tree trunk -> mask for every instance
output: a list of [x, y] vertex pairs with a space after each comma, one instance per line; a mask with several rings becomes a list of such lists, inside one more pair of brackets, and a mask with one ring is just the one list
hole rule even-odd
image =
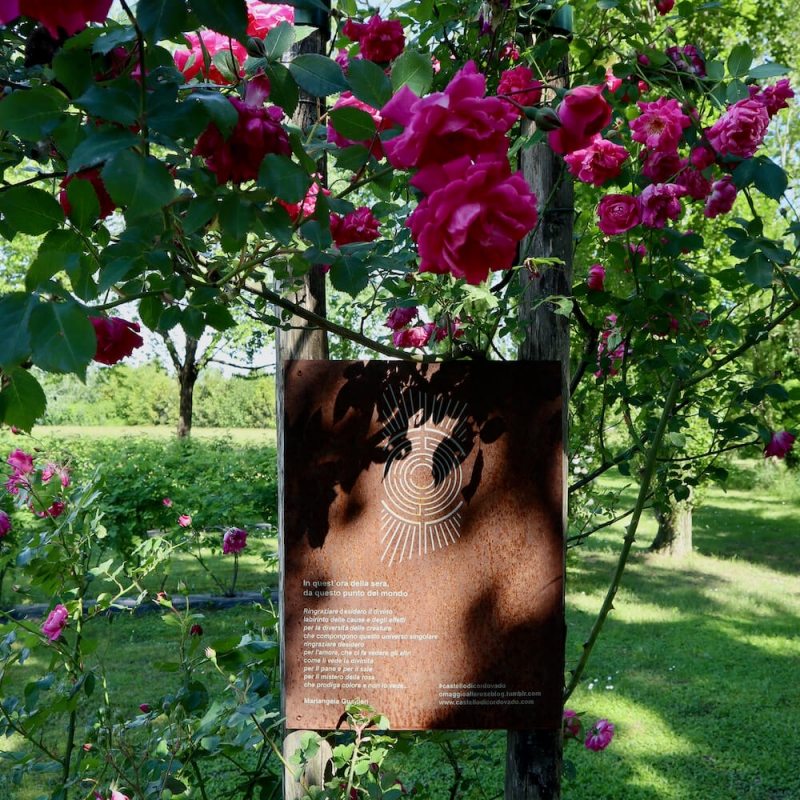
[[179, 382], [179, 414], [177, 428], [178, 439], [188, 437], [191, 431], [193, 415], [193, 390], [199, 374], [199, 370], [196, 357], [197, 353], [198, 341], [191, 337], [187, 337], [186, 341], [185, 356], [182, 364], [177, 371]]
[[655, 514], [658, 525], [656, 536], [649, 550], [671, 556], [680, 557], [692, 553], [692, 514], [693, 510], [691, 498], [687, 500], [678, 501], [671, 499], [669, 507], [665, 509], [656, 509]]
[[[571, 181], [563, 179], [564, 162], [544, 143], [522, 151], [520, 162], [523, 173], [537, 197], [540, 210], [549, 198], [549, 207], [544, 210], [537, 231], [523, 243], [522, 257], [554, 257], [564, 262], [563, 266], [550, 267], [540, 273], [522, 270], [521, 278], [525, 286], [525, 301], [521, 307], [520, 315], [529, 325], [518, 356], [520, 360], [537, 360], [560, 361], [562, 366], [563, 500], [563, 531], [567, 530], [567, 479], [569, 375], [569, 318], [555, 313], [550, 303], [533, 308], [534, 301], [542, 297], [556, 295], [567, 296], [571, 294], [572, 275], [573, 191]], [[505, 786], [505, 800], [558, 800], [561, 796], [561, 769], [563, 754], [562, 732], [545, 730], [508, 731]], [[567, 86], [567, 63], [565, 59], [558, 74], [550, 77], [550, 85]], [[527, 133], [533, 133], [533, 123], [526, 123]], [[563, 653], [554, 655], [563, 665]]]
[[[281, 563], [284, 563], [283, 519], [284, 485], [283, 463], [285, 414], [284, 409], [284, 362], [302, 359], [328, 360], [329, 356], [327, 332], [323, 329], [314, 328], [303, 318], [292, 316], [289, 330], [276, 329], [276, 388], [277, 422], [279, 520]], [[304, 787], [323, 785], [331, 756], [330, 747], [320, 749], [319, 757], [305, 767], [301, 775], [296, 775], [288, 769], [284, 769], [283, 798], [287, 800], [308, 796]], [[295, 12], [295, 24], [313, 24], [317, 29], [292, 49], [292, 57], [308, 53], [324, 54], [329, 34], [330, 11], [320, 17], [318, 12], [297, 8]], [[313, 265], [304, 278], [302, 287], [289, 297], [293, 302], [321, 316], [326, 316], [326, 296], [325, 275], [317, 265]], [[324, 100], [301, 92], [298, 107], [292, 121], [303, 130], [314, 127], [324, 109]], [[290, 758], [298, 747], [303, 731], [297, 731], [286, 737], [283, 743], [284, 758]], [[323, 156], [318, 163], [318, 173], [323, 184], [326, 178], [326, 164]], [[284, 597], [284, 574], [281, 568], [279, 579], [279, 596]], [[281, 658], [281, 685], [285, 686], [285, 660]], [[280, 639], [284, 639], [281, 619]], [[326, 5], [330, 10], [330, 1], [326, 0]]]

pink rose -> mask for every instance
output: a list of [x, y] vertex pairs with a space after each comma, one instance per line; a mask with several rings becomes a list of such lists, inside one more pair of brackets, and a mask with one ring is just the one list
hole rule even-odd
[[256, 0], [247, 0], [247, 9], [248, 23], [247, 32], [249, 36], [264, 39], [270, 31], [284, 21], [294, 25], [294, 7], [286, 5], [260, 2]]
[[93, 359], [97, 362], [108, 365], [112, 365], [131, 355], [133, 350], [143, 345], [143, 338], [139, 335], [140, 327], [139, 322], [130, 322], [119, 317], [105, 318], [95, 318], [89, 317], [90, 321], [94, 327], [97, 340], [97, 349]]
[[693, 167], [699, 171], [702, 171], [714, 164], [716, 160], [716, 153], [708, 147], [703, 146], [699, 146], [692, 149], [690, 155], [690, 160]]
[[343, 34], [354, 41], [359, 42], [359, 50], [362, 57], [367, 60], [379, 63], [386, 63], [394, 60], [403, 52], [405, 41], [402, 23], [397, 20], [383, 20], [377, 13], [367, 24], [358, 23], [348, 20], [343, 27]]
[[63, 605], [59, 603], [50, 613], [42, 626], [43, 633], [48, 637], [50, 641], [55, 641], [60, 637], [67, 623], [68, 615], [68, 609]]
[[535, 227], [537, 221], [536, 198], [520, 171], [512, 175], [507, 157], [503, 156], [481, 155], [472, 164], [468, 155], [440, 165], [430, 165], [416, 175], [411, 183], [427, 194], [406, 222], [418, 247], [422, 272], [449, 273], [472, 284], [479, 284], [486, 279], [490, 270], [507, 270], [515, 260], [517, 243]]
[[94, 190], [100, 206], [99, 219], [104, 219], [111, 215], [117, 206], [108, 193], [100, 176], [100, 170], [96, 168], [80, 173], [70, 175], [63, 179], [60, 184], [59, 201], [66, 216], [72, 211], [68, 197], [67, 188], [73, 180], [88, 181]]
[[[281, 205], [286, 209], [293, 222], [297, 222], [302, 217], [303, 219], [313, 216], [315, 212], [317, 196], [320, 191], [320, 184], [314, 181], [311, 185], [305, 197], [301, 203], [292, 204], [281, 201]], [[322, 188], [323, 195], [330, 195], [330, 190]], [[316, 174], [314, 177], [319, 178]]]
[[10, 531], [12, 527], [9, 515], [4, 511], [0, 509], [0, 538], [5, 537]]
[[45, 511], [35, 511], [32, 502], [30, 505], [31, 508], [37, 516], [44, 518], [48, 517], [54, 519], [60, 516], [66, 508], [66, 504], [60, 500], [55, 500]]
[[396, 331], [395, 331], [392, 338], [394, 346], [400, 348], [421, 348], [428, 344], [433, 332], [433, 327], [429, 324]]
[[191, 526], [192, 522], [192, 517], [189, 515], [179, 515], [178, 522], [181, 527], [187, 527]]
[[574, 738], [578, 736], [580, 732], [581, 723], [580, 718], [575, 711], [567, 709], [563, 710], [563, 726], [564, 738]]
[[611, 121], [611, 108], [602, 96], [605, 86], [602, 84], [597, 86], [579, 86], [569, 92], [558, 107], [557, 112], [562, 124], [561, 127], [549, 133], [549, 144], [556, 153], [565, 154], [588, 147], [595, 136]]
[[785, 457], [793, 448], [795, 436], [785, 430], [778, 432], [772, 432], [769, 444], [764, 449], [764, 458], [774, 456], [781, 459]]
[[705, 61], [699, 53], [696, 47], [692, 45], [687, 45], [682, 47], [674, 46], [669, 47], [664, 51], [678, 70], [689, 73], [698, 77], [702, 78], [706, 77]]
[[170, 498], [166, 497], [164, 498], [163, 499], [163, 505], [168, 508], [172, 507], [173, 503], [173, 502]]
[[761, 88], [754, 86], [749, 87], [751, 98], [755, 99], [763, 103], [767, 110], [769, 116], [772, 117], [780, 110], [788, 107], [788, 100], [794, 97], [795, 93], [790, 86], [789, 79], [784, 78], [780, 80], [774, 85]]
[[42, 471], [41, 475], [42, 483], [47, 483], [54, 475], [58, 475], [62, 487], [66, 488], [70, 483], [69, 469], [61, 465], [56, 464], [52, 462], [48, 462]]
[[711, 188], [711, 192], [707, 198], [704, 211], [704, 215], [709, 218], [715, 218], [720, 215], [730, 212], [737, 196], [737, 190], [730, 176], [727, 176], [714, 182]]
[[753, 156], [763, 141], [769, 124], [769, 114], [765, 105], [757, 99], [750, 98], [741, 100], [729, 107], [719, 120], [706, 133], [709, 144], [720, 154], [749, 158]]
[[229, 528], [225, 533], [223, 539], [223, 554], [239, 554], [245, 547], [248, 534], [244, 530], [237, 528]]
[[565, 155], [565, 160], [568, 165], [569, 171], [581, 181], [597, 186], [601, 186], [608, 180], [619, 176], [621, 172], [621, 166], [629, 156], [628, 151], [623, 147], [598, 136], [588, 147], [574, 151]]
[[642, 166], [642, 174], [653, 182], [658, 183], [664, 182], [678, 174], [683, 165], [683, 161], [680, 157], [677, 151], [666, 151], [654, 150], [644, 152], [644, 162]]
[[710, 180], [704, 176], [702, 172], [689, 168], [685, 168], [678, 176], [677, 183], [685, 188], [689, 196], [695, 200], [705, 200], [712, 191], [712, 184]]
[[604, 291], [605, 268], [599, 264], [595, 264], [590, 268], [586, 286], [591, 290], [596, 291]]
[[676, 220], [682, 210], [680, 198], [688, 193], [684, 187], [674, 184], [652, 184], [644, 188], [640, 196], [641, 218], [643, 225], [652, 228], [663, 228], [668, 220]]
[[200, 136], [192, 153], [205, 157], [208, 169], [216, 175], [219, 185], [228, 182], [239, 183], [257, 179], [261, 163], [267, 154], [292, 155], [288, 135], [280, 123], [283, 113], [278, 107], [256, 107], [247, 105], [237, 98], [231, 96], [228, 101], [233, 104], [238, 113], [238, 121], [232, 132], [225, 138], [213, 122]]
[[484, 97], [486, 84], [485, 77], [478, 72], [474, 61], [469, 61], [453, 78], [443, 92], [435, 92], [421, 99], [404, 85], [381, 110], [382, 117], [405, 128], [401, 135], [383, 143], [384, 149], [391, 164], [397, 168], [421, 168], [428, 164], [442, 164], [465, 155], [475, 158], [480, 154], [493, 153], [506, 155], [509, 144], [507, 134], [517, 119], [517, 113], [509, 104], [496, 97]]
[[595, 751], [599, 751], [604, 749], [611, 743], [614, 733], [614, 725], [606, 719], [600, 719], [594, 725], [587, 734], [585, 741], [586, 748]]
[[399, 331], [411, 322], [417, 316], [418, 312], [417, 307], [411, 307], [405, 308], [399, 307], [393, 309], [389, 314], [385, 326], [394, 331]]
[[683, 113], [678, 100], [662, 97], [653, 102], [639, 102], [638, 105], [642, 112], [640, 116], [630, 122], [633, 140], [643, 143], [649, 150], [675, 151], [681, 139], [683, 130], [691, 124], [690, 118]]
[[[542, 83], [533, 77], [533, 71], [525, 66], [519, 66], [513, 69], [503, 72], [497, 90], [497, 95], [506, 95], [521, 106], [534, 106], [540, 102], [542, 91]], [[514, 106], [514, 111], [519, 114], [523, 113]]]
[[41, 23], [55, 39], [60, 37], [59, 28], [71, 36], [84, 28], [88, 22], [104, 22], [112, 4], [112, 0], [44, 0], [6, 0], [0, 4], [0, 24], [5, 25], [20, 15], [28, 17]]
[[9, 456], [6, 461], [15, 471], [16, 476], [27, 475], [33, 473], [33, 456], [28, 454], [17, 448]]
[[144, 713], [148, 713], [151, 709], [150, 705], [145, 703], [139, 705], [139, 710], [143, 712]]
[[225, 84], [230, 83], [212, 62], [207, 72], [205, 71], [203, 52], [200, 43], [201, 38], [210, 58], [220, 52], [231, 52], [234, 60], [241, 69], [247, 57], [247, 52], [245, 46], [235, 40], [211, 30], [204, 30], [199, 35], [191, 33], [182, 34], [189, 44], [189, 49], [179, 49], [174, 52], [173, 57], [177, 68], [189, 81], [200, 73], [206, 80], [219, 84]]
[[339, 247], [348, 244], [373, 241], [379, 237], [378, 229], [380, 224], [368, 207], [361, 207], [343, 217], [333, 214], [330, 218], [330, 229], [335, 245]]
[[614, 235], [623, 233], [639, 224], [641, 220], [641, 212], [639, 200], [629, 195], [617, 194], [609, 194], [602, 198], [598, 206], [598, 226], [600, 230], [608, 235]]
[[381, 112], [355, 98], [350, 92], [343, 92], [334, 105], [332, 110], [344, 107], [352, 107], [362, 110], [371, 116], [375, 126], [375, 134], [370, 140], [356, 141], [347, 139], [337, 131], [333, 122], [329, 122], [327, 130], [327, 140], [342, 148], [358, 144], [368, 147], [370, 155], [378, 159], [382, 158], [384, 154], [384, 149], [379, 136], [380, 132], [390, 129], [392, 125], [390, 121], [382, 116]]

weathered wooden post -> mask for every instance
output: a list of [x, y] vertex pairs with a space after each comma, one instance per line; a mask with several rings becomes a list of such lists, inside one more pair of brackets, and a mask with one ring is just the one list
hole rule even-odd
[[[289, 330], [276, 329], [276, 387], [277, 415], [279, 516], [283, 517], [284, 477], [282, 470], [284, 439], [284, 372], [283, 365], [286, 361], [304, 359], [327, 360], [329, 356], [327, 333], [324, 329], [312, 326], [309, 322], [297, 316], [292, 316]], [[330, 0], [323, 0], [328, 9], [327, 14], [317, 10], [296, 8], [295, 13], [295, 24], [313, 25], [316, 30], [291, 49], [291, 57], [312, 53], [323, 54], [330, 34]], [[323, 744], [316, 758], [305, 767], [301, 783], [287, 769], [284, 776], [284, 798], [288, 800], [305, 796], [304, 784], [323, 786], [326, 766], [331, 754], [329, 745]], [[290, 296], [292, 302], [320, 316], [326, 316], [325, 276], [315, 264], [304, 277], [302, 286]], [[292, 121], [304, 131], [312, 129], [323, 111], [324, 100], [301, 91], [298, 107]], [[284, 757], [289, 757], [300, 747], [303, 731], [295, 731], [288, 736], [283, 744]], [[324, 179], [326, 169], [324, 155], [319, 164], [318, 172]], [[283, 572], [280, 573], [280, 590], [283, 597]], [[282, 519], [278, 529], [283, 530]], [[280, 682], [285, 685], [283, 673]], [[280, 635], [283, 642], [283, 630]]]
[[[526, 337], [517, 354], [520, 361], [558, 361], [562, 364], [561, 376], [563, 405], [562, 420], [563, 444], [563, 531], [567, 531], [567, 496], [569, 372], [569, 317], [556, 313], [551, 304], [535, 305], [542, 297], [571, 295], [574, 209], [572, 182], [564, 177], [564, 159], [554, 153], [545, 142], [522, 151], [520, 160], [522, 171], [541, 204], [549, 203], [542, 211], [539, 226], [523, 244], [522, 256], [561, 259], [563, 266], [548, 267], [539, 274], [522, 271], [521, 278], [525, 286], [525, 302], [521, 306], [521, 316], [528, 324]], [[561, 795], [561, 772], [563, 743], [561, 731], [540, 730], [508, 731], [506, 765], [505, 800], [558, 800]], [[558, 72], [548, 76], [549, 86], [568, 87], [568, 63], [566, 58], [561, 62]], [[533, 122], [526, 121], [524, 133], [532, 134], [535, 129]]]

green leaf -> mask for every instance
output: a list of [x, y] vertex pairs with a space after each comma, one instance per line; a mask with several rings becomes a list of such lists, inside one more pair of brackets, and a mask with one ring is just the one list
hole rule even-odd
[[749, 281], [759, 288], [764, 289], [770, 287], [773, 281], [773, 272], [772, 263], [759, 252], [754, 252], [747, 260], [744, 264], [744, 272]]
[[31, 346], [29, 327], [30, 312], [38, 305], [38, 300], [27, 293], [15, 292], [0, 297], [0, 341], [2, 345], [0, 349], [0, 366], [3, 370], [8, 371], [29, 357]]
[[749, 158], [741, 162], [734, 170], [732, 174], [732, 178], [735, 186], [739, 189], [744, 188], [754, 182], [757, 173], [759, 169], [759, 163], [757, 159], [753, 158]]
[[82, 107], [90, 114], [101, 119], [127, 126], [133, 125], [137, 120], [139, 113], [139, 106], [137, 101], [128, 93], [119, 88], [103, 87], [92, 85], [75, 101], [76, 105]]
[[136, 5], [136, 14], [138, 22], [148, 42], [152, 44], [158, 41], [175, 37], [185, 28], [188, 19], [187, 4], [182, 0], [140, 0]]
[[73, 267], [78, 263], [82, 249], [82, 243], [78, 235], [71, 231], [61, 229], [50, 231], [43, 240], [36, 255], [27, 272], [25, 282], [26, 289], [31, 292], [36, 290], [43, 283], [59, 272]]
[[265, 63], [264, 72], [270, 82], [270, 91], [269, 100], [283, 110], [289, 116], [293, 115], [299, 102], [299, 94], [298, 87], [288, 68], [281, 64]]
[[161, 301], [156, 297], [152, 296], [148, 296], [141, 299], [139, 306], [139, 315], [144, 325], [149, 329], [154, 331], [158, 328], [158, 324], [163, 308]]
[[749, 98], [750, 94], [747, 85], [743, 82], [739, 80], [733, 80], [728, 85], [726, 91], [726, 100], [728, 104], [733, 104], [741, 100]]
[[211, 120], [226, 140], [238, 122], [239, 116], [237, 109], [226, 97], [217, 92], [196, 91], [190, 95], [189, 100], [200, 104], [204, 109]]
[[329, 116], [334, 129], [343, 137], [354, 142], [363, 142], [370, 141], [376, 134], [375, 124], [370, 114], [358, 108], [344, 106], [330, 111]]
[[768, 159], [761, 159], [758, 167], [755, 172], [754, 183], [757, 189], [767, 196], [775, 200], [779, 200], [787, 190], [788, 186], [788, 177], [785, 171], [776, 164]]
[[102, 170], [102, 179], [111, 197], [118, 205], [126, 207], [126, 218], [157, 213], [172, 201], [175, 195], [174, 181], [164, 164], [152, 157], [144, 158], [139, 154], [129, 149], [116, 154]]
[[7, 425], [14, 425], [24, 431], [30, 431], [37, 419], [41, 417], [47, 407], [47, 398], [39, 383], [28, 370], [19, 368], [6, 375], [8, 382], [0, 395], [0, 418]]
[[66, 190], [70, 208], [69, 217], [73, 224], [81, 231], [89, 231], [100, 215], [100, 203], [96, 192], [90, 181], [77, 178], [71, 180]]
[[362, 59], [353, 59], [348, 65], [347, 80], [353, 95], [359, 100], [374, 108], [379, 109], [388, 102], [392, 95], [392, 86], [391, 82], [383, 69], [373, 62]]
[[330, 58], [317, 54], [307, 54], [296, 57], [289, 65], [289, 70], [299, 87], [311, 95], [317, 97], [322, 97], [348, 90], [348, 85], [340, 65]]
[[748, 75], [748, 79], [756, 81], [785, 75], [791, 72], [789, 68], [774, 62], [769, 62], [751, 69]]
[[30, 90], [14, 92], [5, 96], [0, 104], [0, 128], [8, 131], [24, 139], [37, 140], [44, 138], [60, 123], [62, 112], [67, 108], [69, 101], [63, 93], [51, 86], [41, 86]]
[[668, 438], [671, 444], [678, 449], [684, 449], [686, 445], [686, 438], [685, 434], [678, 432], [668, 432]]
[[206, 323], [218, 331], [223, 331], [235, 327], [236, 323], [228, 308], [224, 306], [216, 304], [206, 307]]
[[741, 43], [734, 47], [729, 56], [727, 63], [728, 73], [735, 78], [739, 78], [747, 76], [754, 57], [753, 51], [747, 43]]
[[422, 96], [430, 88], [433, 78], [433, 70], [430, 57], [413, 50], [406, 50], [395, 61], [391, 70], [391, 83], [395, 92], [407, 85], [417, 96]]
[[203, 313], [198, 309], [192, 306], [188, 306], [183, 312], [181, 318], [181, 325], [187, 336], [196, 339], [200, 339], [205, 329], [205, 322]]
[[311, 184], [311, 179], [304, 170], [287, 156], [275, 154], [267, 154], [263, 160], [259, 170], [258, 185], [273, 193], [279, 199], [289, 203], [299, 203], [304, 199]]
[[87, 365], [92, 360], [97, 348], [97, 339], [93, 326], [79, 306], [72, 302], [62, 303], [40, 303], [30, 314], [30, 329], [32, 337], [32, 355], [35, 364], [46, 371], [77, 374], [84, 381]]
[[269, 61], [279, 61], [284, 54], [291, 48], [295, 41], [295, 33], [294, 26], [285, 21], [269, 31], [264, 41], [265, 51], [264, 57]]
[[238, 80], [239, 74], [239, 64], [229, 49], [223, 49], [214, 54], [211, 60], [212, 64], [215, 66], [226, 82], [230, 83], [234, 83]]
[[[92, 53], [106, 55], [116, 48], [136, 40], [136, 31], [131, 27], [126, 26], [109, 29], [96, 39], [92, 47]], [[146, 0], [143, 0], [137, 4], [137, 12], [146, 4]]]
[[338, 291], [343, 292], [355, 298], [369, 283], [367, 268], [365, 264], [355, 257], [343, 256], [335, 261], [332, 265], [329, 272], [332, 286]]
[[68, 171], [73, 174], [86, 167], [90, 167], [104, 162], [118, 153], [132, 147], [138, 143], [138, 136], [127, 130], [111, 129], [97, 132], [77, 145], [68, 163]]
[[93, 81], [95, 71], [92, 66], [91, 54], [85, 49], [72, 49], [62, 48], [54, 58], [52, 64], [56, 78], [66, 89], [72, 97], [76, 97], [86, 90]]
[[0, 196], [0, 212], [4, 215], [5, 219], [16, 231], [32, 235], [40, 235], [57, 227], [64, 222], [64, 213], [58, 201], [47, 191], [31, 186], [14, 186]]
[[353, 145], [339, 152], [336, 161], [336, 167], [342, 171], [357, 172], [369, 161], [369, 149], [363, 145]]
[[216, 197], [197, 197], [191, 201], [187, 210], [182, 219], [183, 228], [186, 233], [192, 233], [208, 223], [216, 214]]
[[191, 0], [191, 9], [203, 25], [214, 31], [241, 41], [246, 41], [248, 21], [246, 4], [244, 0]]
[[724, 76], [724, 66], [722, 62], [715, 60], [706, 62], [706, 73], [708, 80], [715, 82], [723, 81]]
[[219, 223], [222, 234], [222, 242], [223, 248], [230, 252], [239, 248], [243, 245], [247, 235], [250, 231], [255, 215], [253, 207], [249, 202], [243, 201], [238, 195], [230, 195], [221, 200], [219, 214]]

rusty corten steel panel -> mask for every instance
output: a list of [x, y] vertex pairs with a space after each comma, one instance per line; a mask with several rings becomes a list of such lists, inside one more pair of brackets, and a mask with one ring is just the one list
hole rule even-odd
[[361, 700], [387, 716], [393, 729], [492, 729], [560, 728], [564, 656], [561, 388], [559, 364], [518, 362], [453, 362], [431, 365], [376, 361], [362, 362], [293, 361], [285, 365], [283, 600], [285, 707], [288, 728], [334, 729], [347, 702]]

